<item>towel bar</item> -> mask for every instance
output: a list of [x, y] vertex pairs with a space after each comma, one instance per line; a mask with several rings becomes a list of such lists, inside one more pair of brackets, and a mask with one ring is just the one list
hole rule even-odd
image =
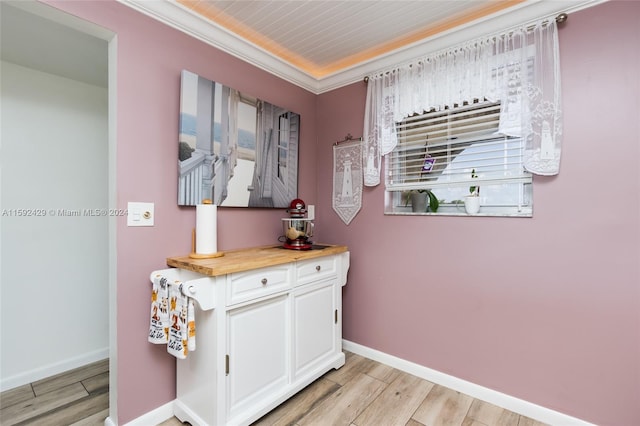
[[182, 269], [172, 268], [153, 271], [150, 275], [151, 283], [156, 275], [161, 275], [166, 278], [169, 282], [180, 282], [179, 288], [183, 295], [193, 298], [198, 304], [200, 308], [205, 311], [213, 309], [215, 305], [215, 297], [214, 284], [215, 278], [210, 277], [194, 272]]

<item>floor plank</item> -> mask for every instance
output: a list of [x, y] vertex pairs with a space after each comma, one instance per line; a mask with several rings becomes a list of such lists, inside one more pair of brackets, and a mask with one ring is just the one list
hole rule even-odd
[[71, 424], [68, 426], [103, 426], [105, 421], [109, 414], [109, 409], [107, 408], [78, 421]]
[[255, 426], [282, 426], [295, 424], [300, 419], [307, 413], [312, 410], [328, 396], [339, 389], [339, 385], [334, 382], [320, 378], [307, 387], [302, 391], [263, 417], [253, 424]]
[[[468, 426], [474, 424], [478, 424], [490, 426], [513, 426], [518, 425], [519, 419], [519, 415], [492, 404], [479, 400], [474, 400], [468, 412], [465, 420], [473, 420], [477, 423], [468, 423]], [[467, 426], [467, 423], [463, 423], [463, 426]]]
[[473, 401], [472, 397], [444, 387], [436, 384], [413, 415], [413, 419], [428, 426], [461, 425]]
[[14, 425], [23, 421], [43, 414], [47, 412], [63, 406], [69, 403], [82, 398], [88, 396], [88, 392], [84, 388], [81, 383], [77, 382], [58, 389], [54, 392], [45, 393], [30, 400], [4, 407], [0, 411], [0, 423], [4, 426]]
[[32, 385], [36, 396], [38, 396], [66, 386], [89, 378], [109, 371], [109, 363], [108, 358], [88, 365], [81, 368], [76, 369], [34, 382]]
[[393, 382], [402, 372], [390, 366], [383, 364], [379, 363], [375, 363], [373, 367], [369, 369], [366, 374], [377, 379], [389, 384]]
[[[40, 426], [63, 425], [68, 425], [82, 420], [106, 409], [108, 410], [109, 402], [109, 396], [107, 392], [101, 394], [91, 395], [59, 409], [51, 411], [29, 422], [29, 426]], [[101, 422], [104, 423], [104, 417]]]
[[35, 398], [35, 395], [32, 388], [31, 384], [27, 384], [4, 392], [2, 392], [0, 399], [0, 407], [6, 407]]
[[359, 426], [398, 425], [403, 426], [411, 419], [412, 415], [431, 390], [434, 384], [407, 373], [401, 373], [364, 411], [353, 422]]
[[332, 425], [350, 425], [354, 420], [384, 389], [387, 385], [383, 382], [367, 375], [361, 373], [346, 383], [334, 393], [326, 398], [316, 407], [298, 421], [297, 425], [317, 425], [321, 426]]
[[325, 375], [325, 378], [341, 385], [345, 384], [362, 373], [365, 373], [373, 369], [378, 363], [374, 361], [356, 354], [348, 352], [350, 353], [346, 353], [346, 361], [344, 366], [337, 370], [333, 370]]
[[97, 392], [101, 392], [108, 391], [109, 383], [109, 372], [104, 372], [106, 373], [99, 374], [81, 381], [86, 390], [91, 394]]
[[520, 416], [518, 426], [547, 426], [546, 424], [530, 418], [524, 416]]

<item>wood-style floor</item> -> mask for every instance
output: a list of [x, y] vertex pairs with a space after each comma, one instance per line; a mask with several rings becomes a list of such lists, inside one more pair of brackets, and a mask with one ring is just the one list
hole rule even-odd
[[[350, 352], [346, 352], [346, 363], [342, 368], [328, 372], [292, 398], [257, 421], [254, 426], [288, 425], [403, 426], [544, 426], [539, 422], [503, 409]], [[54, 425], [58, 426], [102, 425], [108, 414], [108, 364], [106, 360], [86, 367], [4, 392], [0, 396], [0, 422], [3, 426], [16, 425]], [[175, 417], [164, 422], [160, 426], [181, 426], [181, 422]]]
[[[544, 424], [493, 405], [430, 382], [388, 366], [346, 351], [346, 364], [339, 369], [330, 371], [290, 399], [257, 421], [252, 426], [316, 425], [321, 426], [338, 425], [355, 426], [543, 426]], [[179, 420], [174, 418], [162, 423], [162, 426], [181, 426]]]
[[6, 391], [0, 394], [0, 424], [4, 426], [21, 425], [65, 426], [72, 425], [76, 426], [103, 425], [108, 414], [109, 396], [109, 363], [107, 359], [95, 363]]

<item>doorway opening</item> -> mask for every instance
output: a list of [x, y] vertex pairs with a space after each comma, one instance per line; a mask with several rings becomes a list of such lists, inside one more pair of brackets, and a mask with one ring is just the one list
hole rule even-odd
[[[115, 132], [113, 119], [115, 70], [109, 65], [115, 56], [114, 34], [39, 2], [4, 1], [0, 3], [1, 32], [1, 54], [2, 150], [0, 170], [0, 208], [2, 212], [0, 227], [1, 357], [0, 388], [3, 392], [41, 382], [75, 369], [111, 363], [108, 374], [115, 379], [115, 329], [110, 324], [115, 283], [115, 220], [104, 213], [115, 205]], [[115, 391], [109, 394], [112, 417], [115, 412]], [[112, 378], [109, 385], [116, 390]]]

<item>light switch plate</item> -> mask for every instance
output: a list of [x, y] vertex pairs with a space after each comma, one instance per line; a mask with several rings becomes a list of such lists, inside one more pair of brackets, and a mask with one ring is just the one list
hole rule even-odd
[[146, 226], [154, 226], [154, 203], [134, 202], [129, 202], [128, 205], [127, 226], [133, 227]]
[[314, 220], [315, 218], [315, 205], [308, 205], [307, 208], [307, 218], [310, 220]]

